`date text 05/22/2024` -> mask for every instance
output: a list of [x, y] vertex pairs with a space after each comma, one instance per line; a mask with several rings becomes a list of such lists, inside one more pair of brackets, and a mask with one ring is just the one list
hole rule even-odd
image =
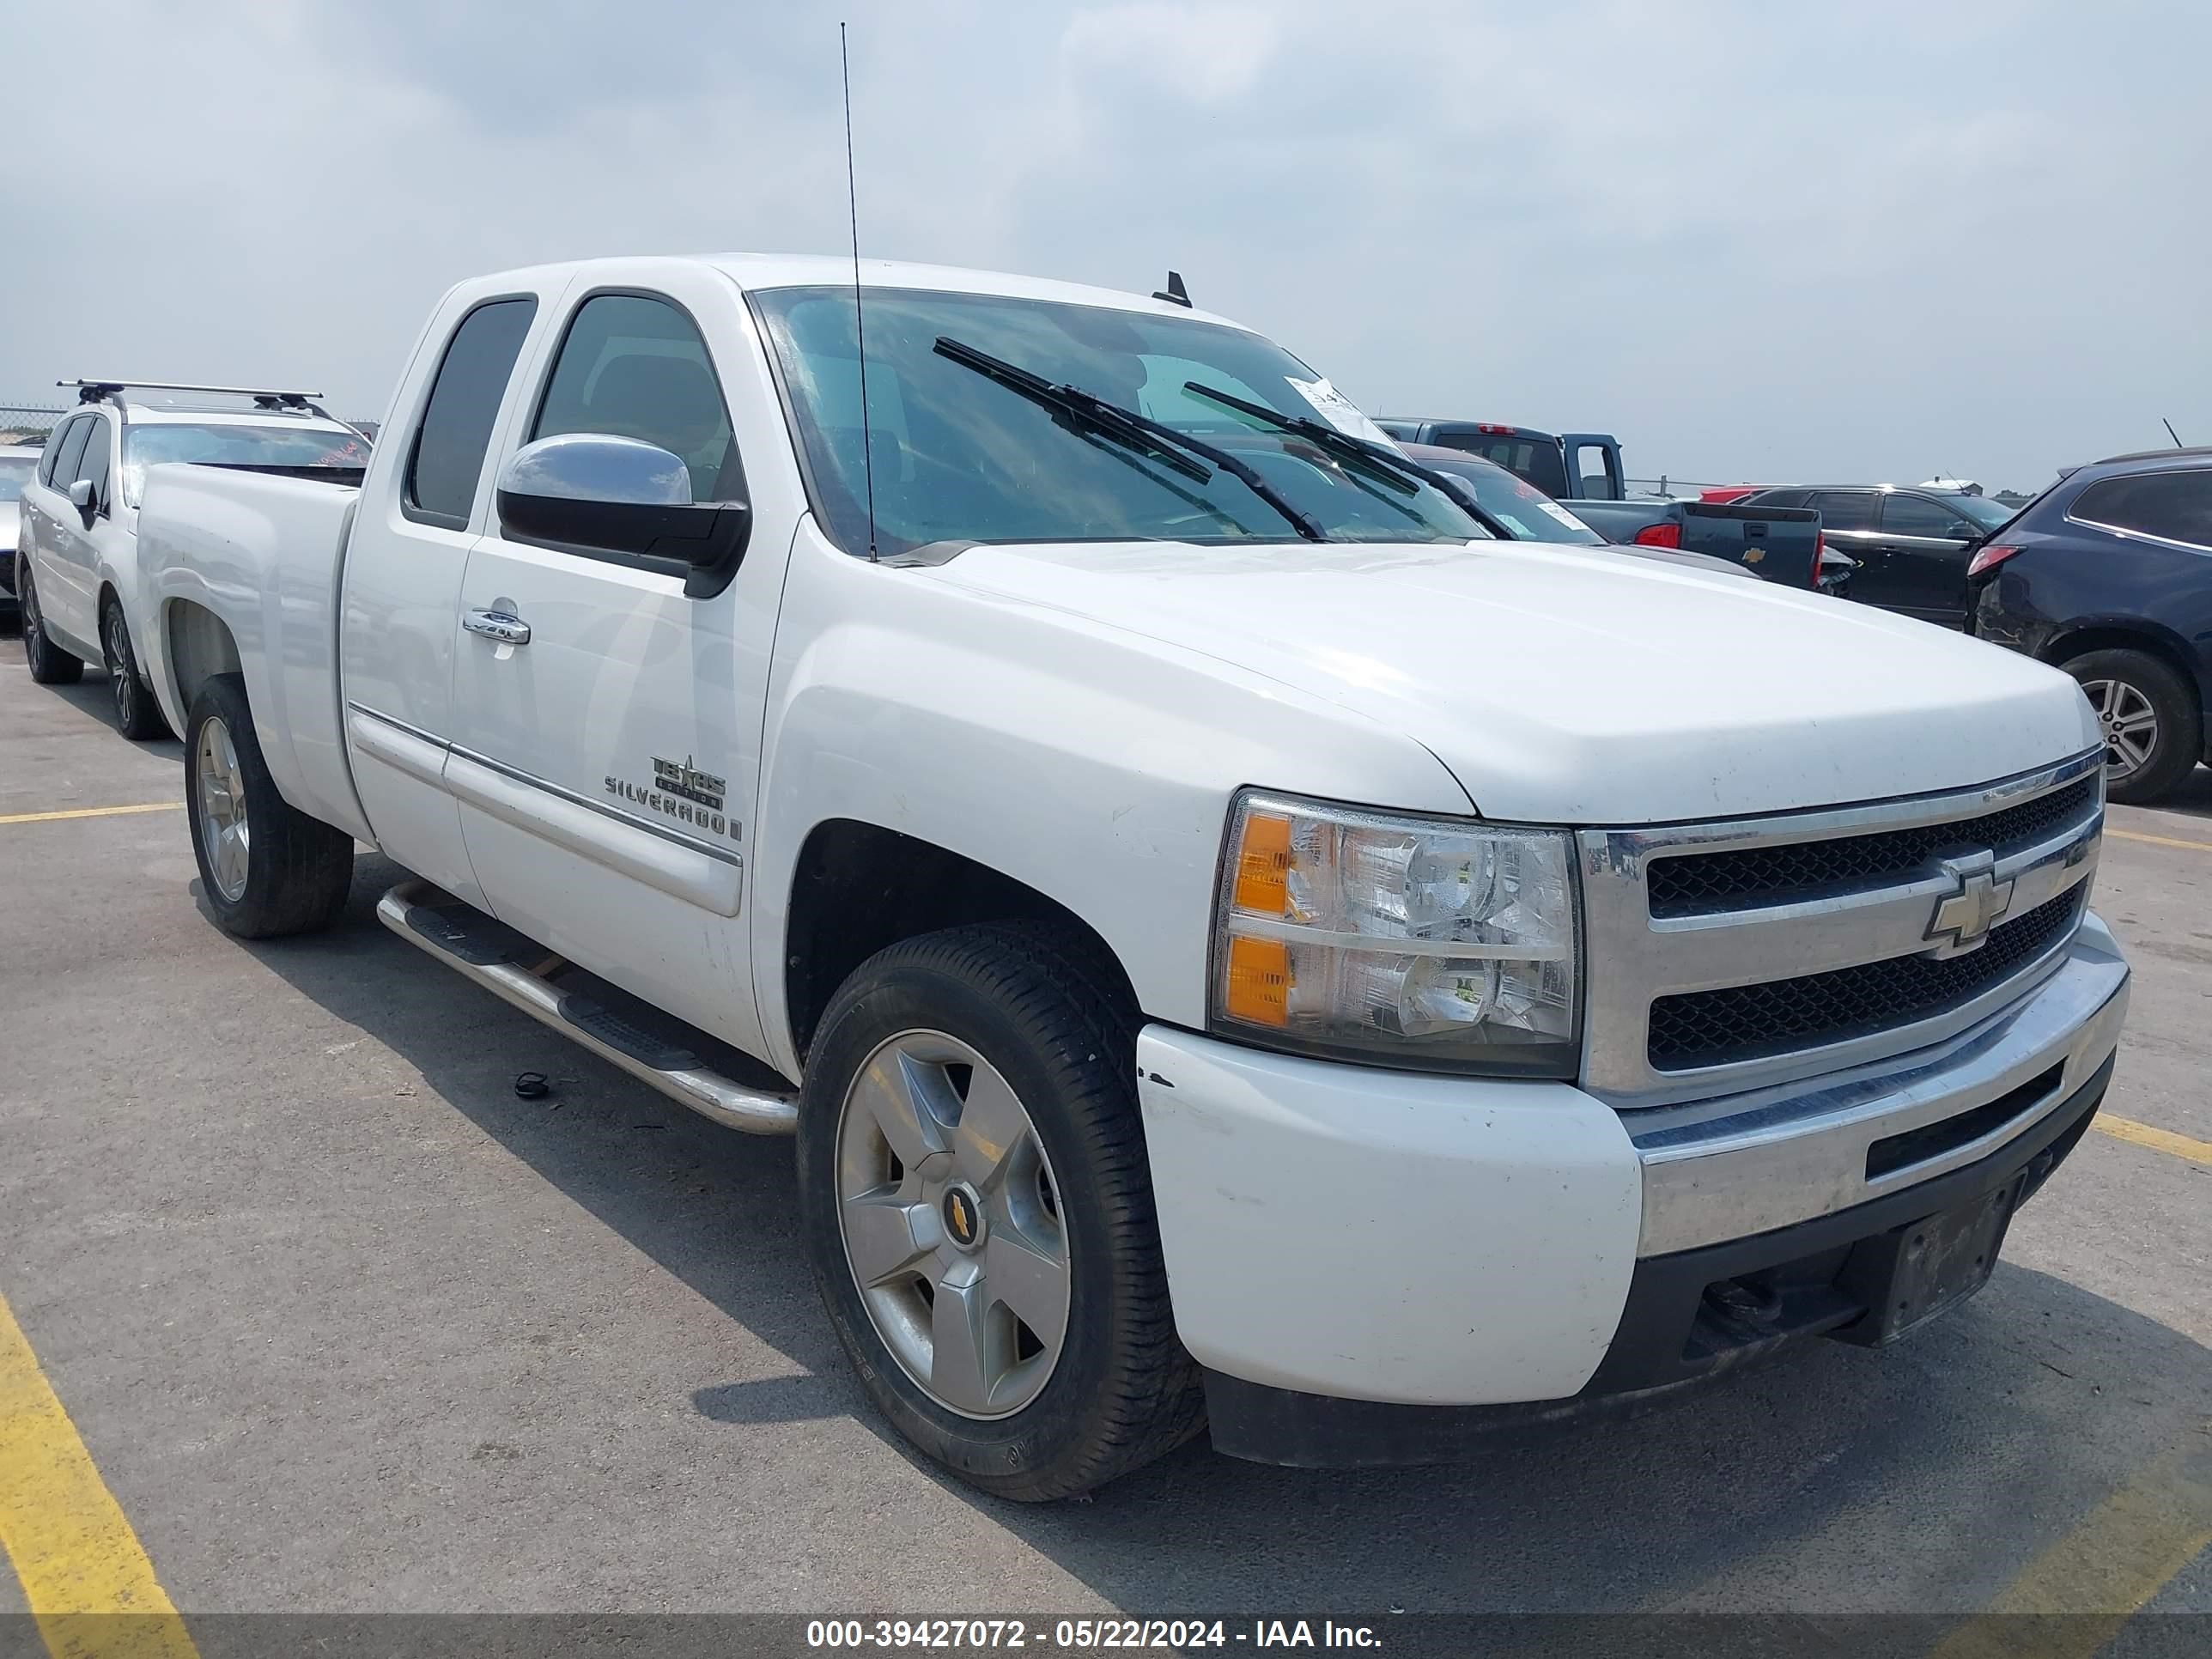
[[1372, 1649], [1382, 1645], [1372, 1626], [1299, 1619], [1237, 1621], [1220, 1620], [1064, 1619], [1052, 1621], [974, 1618], [884, 1620], [810, 1620], [805, 1633], [810, 1649], [1027, 1649], [1082, 1652], [1152, 1649], [1174, 1650], [1207, 1647]]

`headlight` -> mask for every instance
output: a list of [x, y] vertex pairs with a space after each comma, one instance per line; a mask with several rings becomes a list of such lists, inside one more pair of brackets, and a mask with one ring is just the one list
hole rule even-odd
[[1577, 1066], [1577, 934], [1570, 837], [1559, 831], [1498, 828], [1458, 821], [1397, 817], [1246, 791], [1232, 808], [1213, 940], [1211, 1012], [1223, 1034], [1286, 1048], [1405, 1066], [1554, 1076], [1572, 1076]]

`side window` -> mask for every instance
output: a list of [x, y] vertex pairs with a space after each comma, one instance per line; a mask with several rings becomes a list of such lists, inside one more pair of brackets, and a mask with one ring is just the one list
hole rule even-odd
[[1822, 529], [1828, 531], [1871, 531], [1875, 526], [1876, 496], [1872, 491], [1814, 491], [1805, 504], [1821, 514]]
[[1783, 489], [1757, 491], [1744, 499], [1743, 504], [1765, 506], [1795, 509], [1805, 507], [1812, 492], [1802, 489]]
[[1902, 536], [1962, 539], [1972, 533], [1962, 518], [1942, 503], [1912, 495], [1893, 494], [1883, 499], [1880, 526], [1886, 533]]
[[88, 424], [87, 440], [76, 471], [76, 478], [91, 481], [94, 486], [95, 498], [103, 514], [108, 512], [111, 451], [110, 423], [104, 418], [94, 417]]
[[2212, 470], [2191, 469], [2107, 479], [2085, 488], [2068, 514], [2070, 518], [2096, 525], [2125, 530], [2212, 550]]
[[456, 530], [466, 529], [498, 409], [538, 305], [533, 298], [489, 301], [469, 313], [454, 331], [439, 367], [408, 461], [401, 507], [407, 518]]
[[742, 499], [743, 489], [731, 422], [705, 342], [689, 317], [669, 301], [639, 295], [601, 294], [586, 299], [572, 317], [529, 435], [531, 440], [578, 432], [624, 436], [655, 445], [680, 457], [689, 471], [694, 502]]
[[76, 476], [76, 467], [87, 440], [88, 428], [94, 416], [72, 416], [49, 441], [42, 479], [54, 488], [64, 491]]

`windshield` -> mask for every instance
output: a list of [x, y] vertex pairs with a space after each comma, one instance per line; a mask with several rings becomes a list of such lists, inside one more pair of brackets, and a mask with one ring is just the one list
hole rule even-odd
[[1604, 544], [1604, 538], [1537, 488], [1498, 466], [1474, 459], [1443, 459], [1429, 451], [1423, 455], [1425, 463], [1462, 481], [1480, 507], [1501, 524], [1514, 539], [1586, 545]]
[[[1297, 540], [1299, 532], [1268, 492], [1306, 517], [1327, 540], [1459, 542], [1484, 534], [1464, 509], [1437, 489], [1346, 464], [1307, 437], [1285, 433], [1185, 390], [1194, 381], [1290, 416], [1308, 416], [1376, 436], [1324, 380], [1261, 337], [1215, 324], [1109, 308], [941, 291], [884, 289], [866, 294], [866, 375], [877, 547], [892, 553], [939, 541], [1176, 540], [1211, 544]], [[825, 532], [849, 552], [869, 545], [853, 290], [841, 287], [759, 290], [751, 296], [781, 369]], [[1227, 468], [1200, 461], [1178, 467], [939, 352], [941, 337], [1203, 440], [1255, 471], [1269, 489], [1257, 492]]]
[[371, 446], [354, 433], [235, 424], [163, 423], [130, 426], [125, 434], [122, 476], [125, 502], [134, 508], [138, 505], [147, 466], [172, 462], [347, 468], [366, 467]]
[[17, 501], [33, 475], [36, 462], [29, 458], [0, 458], [0, 502]]
[[2017, 510], [1990, 499], [1980, 496], [1956, 495], [1943, 498], [1952, 506], [1967, 516], [1980, 528], [1985, 531], [1997, 528], [2010, 520]]

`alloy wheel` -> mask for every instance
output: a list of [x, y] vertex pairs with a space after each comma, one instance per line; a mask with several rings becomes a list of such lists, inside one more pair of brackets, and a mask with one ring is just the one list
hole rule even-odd
[[910, 1379], [939, 1406], [970, 1419], [1004, 1418], [1032, 1402], [1049, 1379], [1066, 1340], [1071, 1300], [1069, 1255], [1055, 1182], [1034, 1123], [1008, 1081], [973, 1047], [945, 1033], [917, 1029], [887, 1038], [857, 1071], [844, 1097], [838, 1128], [836, 1204], [846, 1258], [876, 1331]]
[[119, 721], [127, 726], [131, 720], [133, 698], [132, 671], [127, 629], [119, 605], [110, 605], [106, 613], [103, 639], [113, 698]]
[[224, 720], [210, 717], [202, 726], [198, 745], [196, 805], [210, 875], [226, 902], [235, 904], [243, 898], [247, 884], [250, 854], [250, 830], [243, 781], [234, 742]]
[[2159, 723], [2155, 706], [2141, 689], [2125, 680], [2101, 679], [2082, 682], [2083, 690], [2097, 714], [2105, 744], [2105, 765], [2108, 783], [2124, 781], [2141, 770], [2157, 748]]

